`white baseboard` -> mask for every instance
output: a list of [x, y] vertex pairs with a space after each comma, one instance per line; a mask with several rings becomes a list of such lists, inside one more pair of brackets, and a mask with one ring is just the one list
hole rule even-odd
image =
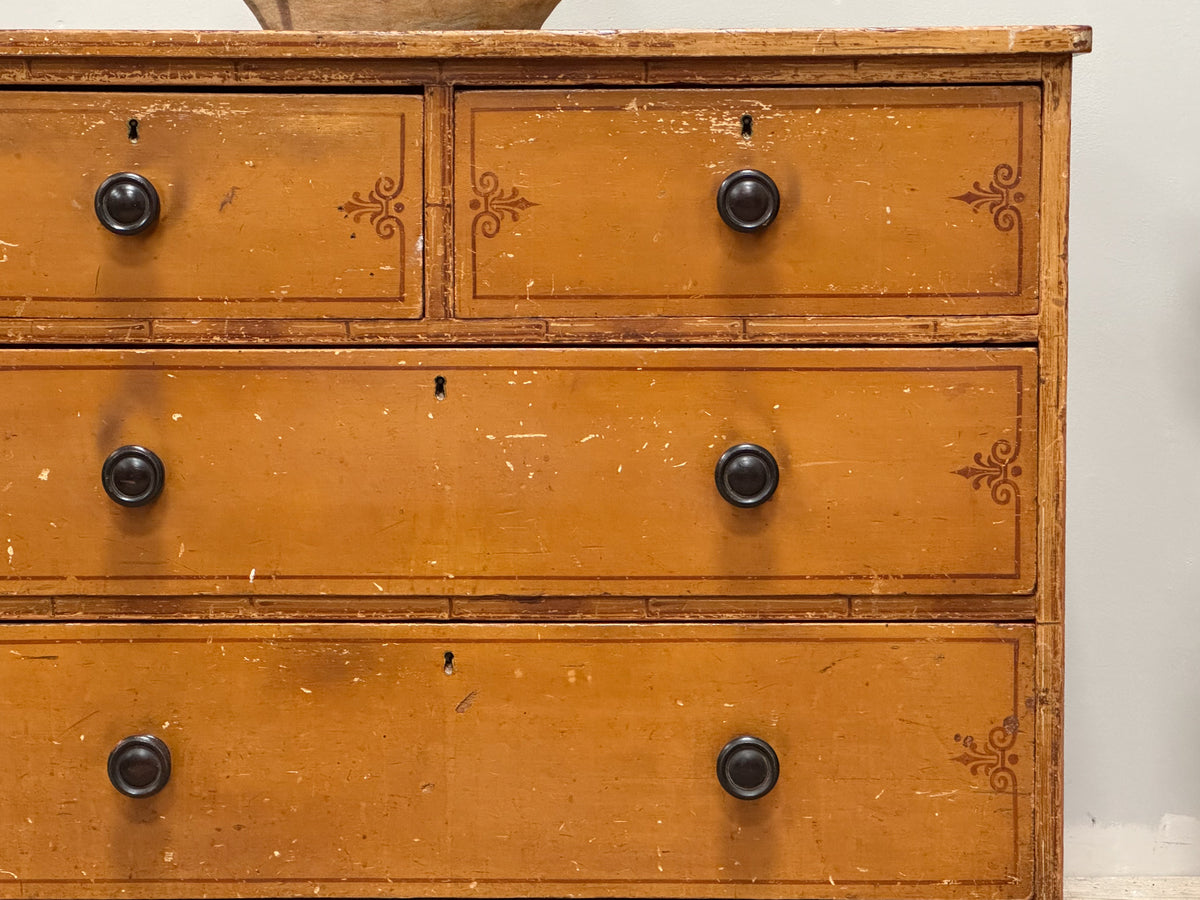
[[1069, 877], [1064, 880], [1064, 900], [1200, 900], [1200, 877], [1178, 876], [1157, 877], [1147, 876], [1092, 878]]
[[[1101, 899], [1102, 895], [1119, 900], [1123, 898], [1196, 898], [1194, 878], [1200, 877], [1200, 818], [1177, 813], [1163, 814], [1156, 824], [1148, 822], [1108, 822], [1091, 817], [1066, 823], [1064, 830], [1064, 868], [1069, 877], [1084, 873], [1089, 877], [1080, 883], [1081, 897]], [[1087, 880], [1094, 880], [1095, 884], [1088, 887]]]

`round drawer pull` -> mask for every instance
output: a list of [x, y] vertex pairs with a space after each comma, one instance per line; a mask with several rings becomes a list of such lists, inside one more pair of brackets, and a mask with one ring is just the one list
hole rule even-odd
[[135, 445], [126, 445], [112, 452], [106, 460], [102, 468], [102, 484], [109, 497], [121, 506], [136, 507], [148, 504], [155, 500], [162, 491], [165, 478], [165, 468], [160, 458], [151, 450]]
[[722, 220], [733, 230], [749, 233], [761, 231], [771, 224], [779, 211], [780, 195], [775, 182], [763, 172], [753, 169], [744, 169], [729, 175], [723, 182], [717, 192], [717, 207]]
[[121, 740], [109, 755], [107, 768], [110, 781], [120, 793], [133, 798], [147, 797], [157, 793], [168, 783], [171, 772], [171, 755], [166, 743], [152, 735], [145, 734], [131, 736]]
[[734, 506], [748, 508], [760, 505], [768, 500], [776, 490], [779, 480], [779, 470], [775, 459], [769, 451], [757, 444], [743, 443], [730, 448], [721, 456], [716, 465], [715, 476], [717, 488], [722, 498]]
[[96, 191], [94, 203], [96, 215], [103, 226], [117, 235], [135, 235], [152, 227], [158, 219], [160, 208], [159, 196], [151, 182], [142, 176], [134, 173], [118, 173], [107, 178]]
[[759, 799], [771, 791], [777, 783], [780, 771], [778, 758], [772, 747], [764, 740], [751, 736], [741, 736], [730, 741], [720, 752], [717, 762], [717, 776], [721, 787], [733, 797], [744, 800]]

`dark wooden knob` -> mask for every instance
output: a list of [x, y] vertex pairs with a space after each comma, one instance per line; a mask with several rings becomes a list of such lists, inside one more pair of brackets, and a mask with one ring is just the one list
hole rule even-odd
[[94, 203], [96, 215], [103, 226], [117, 235], [135, 235], [152, 227], [158, 219], [160, 208], [159, 194], [149, 180], [135, 173], [117, 173], [107, 178], [96, 191]]
[[763, 172], [753, 169], [744, 169], [729, 175], [723, 182], [717, 192], [717, 207], [722, 220], [735, 231], [750, 233], [764, 230], [775, 218], [780, 208], [780, 194], [774, 181]]
[[144, 447], [133, 445], [126, 445], [112, 452], [102, 466], [102, 484], [110, 499], [123, 506], [134, 507], [146, 505], [154, 501], [162, 491], [165, 480], [165, 468], [160, 458], [152, 451]]
[[720, 752], [717, 763], [717, 775], [720, 785], [733, 797], [744, 800], [759, 799], [771, 791], [777, 783], [780, 772], [778, 757], [772, 747], [764, 740], [751, 736], [741, 736], [730, 741]]
[[770, 452], [756, 444], [745, 443], [729, 448], [716, 463], [715, 476], [717, 488], [723, 499], [735, 506], [746, 508], [758, 506], [767, 501], [776, 490], [779, 480], [778, 465]]
[[163, 741], [153, 735], [143, 734], [128, 737], [120, 741], [109, 755], [107, 768], [110, 781], [119, 792], [130, 797], [146, 797], [158, 793], [168, 783], [171, 771], [171, 757], [169, 749]]

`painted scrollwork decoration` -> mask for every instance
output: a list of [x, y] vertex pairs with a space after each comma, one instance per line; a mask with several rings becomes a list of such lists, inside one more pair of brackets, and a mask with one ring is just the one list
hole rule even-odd
[[1016, 716], [1011, 716], [1002, 725], [992, 728], [989, 732], [986, 744], [982, 744], [970, 735], [954, 735], [954, 741], [963, 747], [963, 752], [952, 760], [967, 767], [972, 775], [984, 774], [988, 777], [990, 789], [997, 792], [1008, 792], [1016, 790], [1016, 776], [1012, 767], [1019, 762], [1018, 755], [1011, 752], [1016, 744], [1019, 726]]
[[1014, 479], [1022, 475], [1022, 468], [1014, 464], [1019, 452], [1018, 446], [1012, 442], [1002, 439], [995, 442], [985, 459], [981, 452], [974, 454], [974, 464], [957, 469], [954, 473], [971, 481], [974, 489], [978, 490], [985, 484], [989, 487], [992, 499], [1000, 505], [1007, 505], [1017, 497], [1018, 486]]
[[995, 226], [1000, 232], [1009, 232], [1021, 225], [1021, 214], [1017, 205], [1025, 201], [1025, 194], [1016, 190], [1020, 183], [1021, 177], [1019, 170], [1006, 163], [996, 165], [991, 182], [985, 188], [979, 180], [974, 183], [971, 190], [951, 198], [968, 204], [977, 212], [986, 207], [992, 215]]
[[474, 186], [474, 191], [477, 197], [469, 202], [470, 208], [476, 212], [472, 225], [473, 232], [477, 232], [486, 238], [493, 238], [499, 234], [503, 220], [507, 217], [513, 222], [519, 221], [520, 215], [523, 211], [538, 204], [520, 195], [520, 191], [516, 188], [506, 191], [501, 189], [499, 176], [495, 173], [489, 171], [481, 174]]
[[385, 239], [390, 239], [402, 233], [403, 226], [399, 215], [404, 212], [404, 205], [397, 199], [402, 191], [402, 184], [399, 180], [386, 176], [381, 176], [365, 199], [358, 191], [339, 208], [355, 221], [362, 221], [363, 217], [368, 217], [378, 236]]

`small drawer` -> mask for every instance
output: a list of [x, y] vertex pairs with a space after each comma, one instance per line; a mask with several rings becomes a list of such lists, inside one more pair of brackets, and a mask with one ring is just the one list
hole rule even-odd
[[32, 350], [0, 354], [0, 421], [4, 421], [5, 505], [10, 514], [0, 584], [7, 594], [94, 595], [640, 596], [858, 594], [1021, 594], [1035, 586], [1037, 354], [1033, 349], [752, 349], [406, 350]]
[[772, 625], [768, 626], [14, 625], [0, 627], [0, 710], [5, 752], [0, 781], [6, 842], [2, 897], [185, 896], [566, 896], [659, 896], [686, 886], [699, 897], [1023, 898], [1032, 892], [1033, 626]]
[[4, 256], [0, 309], [1, 316], [282, 318], [287, 317], [416, 317], [422, 312], [422, 100], [415, 96], [188, 94], [6, 91], [0, 94], [0, 155], [7, 187], [0, 195], [0, 255]]
[[573, 317], [711, 315], [760, 316], [1032, 313], [1037, 311], [1040, 141], [1040, 89], [1033, 86], [735, 90], [620, 90], [465, 92], [456, 103], [456, 302], [459, 315]]

